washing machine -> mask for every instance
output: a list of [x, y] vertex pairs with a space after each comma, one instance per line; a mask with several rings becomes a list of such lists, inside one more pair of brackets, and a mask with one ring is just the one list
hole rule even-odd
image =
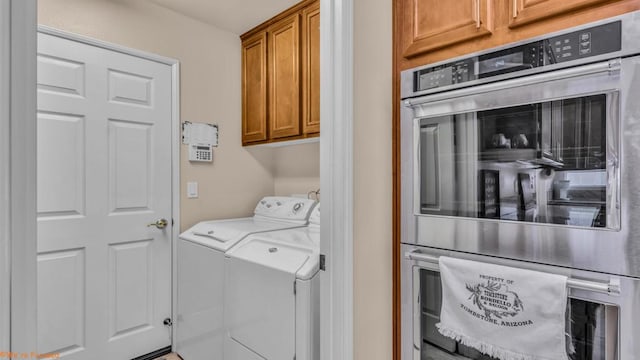
[[180, 235], [177, 248], [177, 317], [175, 323], [176, 338], [175, 349], [184, 360], [218, 360], [223, 359], [224, 330], [223, 325], [224, 284], [225, 280], [224, 273], [225, 253], [249, 235], [264, 232], [302, 227], [306, 227], [312, 210], [317, 203], [313, 200], [285, 197], [265, 197], [256, 204], [253, 217], [200, 222]]
[[320, 351], [319, 338], [319, 259], [320, 253], [319, 204], [313, 211], [309, 227], [269, 232], [250, 235], [225, 254], [225, 324], [226, 332], [224, 348], [224, 360], [318, 360]]

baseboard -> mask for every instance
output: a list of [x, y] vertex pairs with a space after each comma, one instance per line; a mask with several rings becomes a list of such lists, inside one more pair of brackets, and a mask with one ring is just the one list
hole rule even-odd
[[141, 356], [130, 360], [152, 360], [157, 358], [158, 357], [171, 353], [171, 346], [169, 346], [152, 352]]

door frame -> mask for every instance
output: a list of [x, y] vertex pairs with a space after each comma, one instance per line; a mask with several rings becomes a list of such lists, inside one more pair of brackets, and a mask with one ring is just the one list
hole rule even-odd
[[[32, 8], [28, 9], [29, 15], [33, 20], [30, 24], [33, 30], [33, 36], [24, 41], [27, 47], [32, 49], [32, 53], [22, 55], [22, 59], [26, 58], [31, 66], [30, 71], [32, 80], [26, 83], [32, 84], [33, 99], [30, 105], [30, 122], [33, 127], [14, 138], [25, 139], [24, 143], [29, 144], [32, 152], [23, 156], [31, 163], [33, 168], [27, 177], [26, 193], [33, 194], [33, 204], [24, 217], [30, 219], [30, 226], [26, 230], [32, 235], [28, 237], [21, 237], [13, 236], [12, 239], [23, 238], [25, 246], [30, 250], [26, 255], [29, 260], [27, 265], [20, 265], [17, 260], [12, 263], [11, 268], [13, 277], [21, 275], [19, 281], [12, 281], [12, 299], [10, 311], [13, 319], [11, 330], [11, 351], [35, 351], [37, 334], [36, 302], [37, 266], [36, 206], [35, 202], [36, 184], [35, 166], [37, 161], [36, 152], [36, 113], [37, 109], [36, 94], [36, 63], [37, 33], [42, 33], [152, 61], [170, 66], [172, 73], [171, 149], [172, 197], [172, 217], [173, 223], [171, 236], [172, 268], [171, 282], [172, 290], [172, 314], [175, 314], [176, 304], [174, 287], [176, 279], [175, 262], [177, 239], [180, 227], [180, 146], [181, 142], [180, 119], [180, 65], [178, 60], [169, 58], [72, 33], [36, 24], [36, 5], [34, 0], [27, 0], [34, 3]], [[17, 296], [25, 292], [24, 288], [28, 288], [29, 297], [23, 297], [22, 301], [31, 300], [24, 306], [16, 307], [14, 300]], [[28, 319], [29, 328], [17, 333], [14, 325], [26, 322], [19, 319]], [[20, 241], [13, 241], [10, 245], [12, 249], [19, 245]], [[173, 344], [174, 331], [172, 327], [170, 340]], [[12, 251], [12, 258], [16, 260], [15, 251]], [[14, 3], [20, 3], [25, 0], [13, 0]], [[17, 19], [12, 11], [12, 20]], [[14, 176], [19, 175], [11, 169]], [[16, 195], [12, 186], [12, 195]]]
[[[8, 289], [11, 283], [10, 278], [11, 274], [10, 267], [9, 245], [10, 201], [9, 181], [8, 177], [10, 164], [10, 137], [8, 133], [10, 129], [10, 76], [11, 72], [10, 65], [10, 36], [11, 32], [10, 19], [10, 2], [6, 0], [0, 0], [0, 195], [0, 239], [0, 274], [0, 289]], [[2, 291], [0, 295], [0, 351], [8, 351], [10, 340], [10, 292]]]
[[35, 351], [36, 347], [36, 207], [36, 40], [36, 0], [0, 0], [0, 27], [2, 31], [0, 38], [0, 69], [3, 80], [0, 89], [0, 151], [0, 192], [3, 200], [0, 204], [0, 254], [3, 263], [0, 268], [0, 351], [10, 351], [14, 349], [26, 349], [23, 351]]
[[350, 360], [354, 358], [353, 336], [353, 156], [353, 0], [321, 0], [321, 102], [320, 170], [322, 194], [321, 253], [326, 255], [326, 270], [321, 273], [321, 320], [321, 354], [321, 360]]
[[[322, 251], [327, 257], [327, 271], [322, 276], [321, 314], [326, 321], [321, 324], [321, 358], [325, 360], [353, 360], [353, 133], [353, 0], [321, 0], [321, 48], [321, 111], [322, 115], [321, 156], [321, 184], [324, 191], [323, 207], [325, 211], [322, 227]], [[11, 63], [11, 75], [23, 81], [11, 82], [11, 92], [14, 96], [0, 92], [0, 104], [11, 103], [11, 118], [6, 120], [0, 112], [0, 131], [5, 135], [11, 128], [11, 139], [21, 139], [11, 143], [11, 154], [11, 167], [7, 167], [8, 175], [0, 171], [0, 186], [15, 198], [28, 200], [19, 202], [20, 212], [13, 212], [12, 205], [0, 204], [0, 218], [6, 218], [11, 228], [10, 238], [4, 233], [0, 233], [0, 249], [9, 247], [12, 261], [8, 267], [0, 268], [0, 285], [10, 286], [9, 296], [13, 305], [0, 303], [0, 315], [11, 313], [10, 334], [0, 328], [0, 344], [11, 344], [11, 349], [35, 349], [36, 330], [36, 206], [35, 202], [36, 148], [36, 51], [37, 7], [36, 0], [0, 0], [2, 15], [10, 8], [11, 46], [7, 46], [3, 37], [0, 47], [3, 62], [11, 57], [22, 60]], [[173, 68], [174, 88], [173, 141], [177, 149], [172, 153], [174, 229], [179, 229], [179, 202], [180, 198], [179, 157], [179, 63], [175, 60], [151, 56], [156, 60], [170, 61]], [[137, 50], [127, 49], [80, 36], [94, 45], [110, 48], [143, 57], [150, 55]], [[177, 233], [172, 234], [174, 265]], [[174, 290], [172, 311], [176, 315], [176, 294]], [[173, 266], [172, 281], [175, 287], [175, 266]], [[24, 240], [11, 242], [11, 238]]]
[[[177, 257], [177, 245], [180, 227], [180, 152], [182, 135], [181, 131], [180, 108], [180, 65], [179, 60], [108, 42], [42, 25], [37, 25], [38, 33], [46, 34], [88, 45], [124, 54], [170, 66], [172, 73], [172, 89], [171, 94], [172, 100], [171, 123], [171, 145], [172, 201], [171, 256], [171, 287], [172, 291], [171, 308], [172, 320], [177, 313], [177, 293], [176, 289], [177, 273], [176, 261]], [[171, 327], [171, 345], [175, 344], [175, 335], [174, 327]]]

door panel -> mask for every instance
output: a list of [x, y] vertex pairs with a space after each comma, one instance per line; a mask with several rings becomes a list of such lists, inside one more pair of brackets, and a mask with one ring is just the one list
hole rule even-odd
[[301, 127], [300, 122], [300, 67], [299, 63], [300, 45], [300, 35], [299, 31], [300, 15], [296, 14], [280, 22], [268, 29], [269, 39], [269, 65], [270, 69], [269, 76], [269, 125], [271, 138], [279, 138], [299, 135]]
[[[44, 34], [39, 34], [38, 115], [38, 352], [59, 351], [64, 359], [108, 358], [113, 359], [130, 359], [170, 345], [170, 330], [163, 325], [163, 319], [171, 316], [171, 228], [161, 230], [145, 226], [161, 217], [171, 220], [171, 68], [163, 64]], [[55, 326], [66, 326], [58, 332]]]
[[267, 36], [265, 31], [243, 42], [242, 59], [242, 89], [243, 93], [242, 100], [242, 140], [243, 144], [258, 141], [262, 141], [267, 139]]
[[147, 77], [126, 73], [111, 69], [109, 69], [109, 85], [109, 101], [112, 102], [145, 106], [152, 106], [151, 102], [152, 100], [151, 88], [153, 83], [153, 79]]
[[109, 200], [111, 213], [138, 211], [148, 211], [152, 209], [151, 202], [152, 190], [150, 182], [153, 174], [153, 156], [151, 144], [152, 124], [108, 119], [109, 129], [108, 133], [109, 141], [109, 169], [110, 179]]
[[565, 14], [580, 8], [597, 6], [606, 3], [613, 2], [609, 0], [514, 0], [509, 2], [509, 8], [511, 16], [509, 22], [509, 28], [515, 28], [527, 24], [540, 21], [548, 18], [554, 16]]
[[151, 244], [152, 240], [142, 240], [128, 243], [123, 243], [110, 246], [109, 253], [109, 284], [110, 306], [109, 310], [110, 326], [110, 340], [129, 335], [134, 332], [152, 327], [153, 314], [152, 291], [153, 277], [152, 260], [153, 255]]
[[[84, 175], [86, 171], [84, 158], [85, 148], [84, 134], [85, 128], [85, 118], [81, 115], [56, 113], [39, 112], [37, 120], [38, 132], [38, 175], [37, 190], [39, 195], [38, 204], [38, 213], [39, 217], [72, 216], [85, 216], [85, 188]], [[59, 176], [60, 172], [66, 176]]]
[[303, 43], [302, 64], [303, 79], [302, 92], [303, 102], [302, 106], [303, 116], [303, 132], [306, 134], [320, 133], [320, 5], [318, 1], [317, 3], [307, 8], [302, 11], [303, 21], [302, 39]]
[[70, 95], [75, 95], [80, 97], [84, 97], [85, 79], [86, 68], [84, 63], [75, 61], [48, 56], [40, 53], [37, 58], [38, 86], [38, 90]]
[[490, 25], [492, 21], [493, 14], [487, 0], [466, 0], [445, 2], [434, 0], [402, 0], [403, 17], [404, 19], [402, 32], [404, 41], [403, 56], [409, 58], [443, 47], [491, 34]]
[[86, 344], [86, 331], [85, 274], [86, 266], [84, 250], [76, 249], [40, 254], [37, 260], [39, 289], [38, 298], [38, 340], [39, 352], [46, 353], [65, 353], [69, 354], [84, 351]]

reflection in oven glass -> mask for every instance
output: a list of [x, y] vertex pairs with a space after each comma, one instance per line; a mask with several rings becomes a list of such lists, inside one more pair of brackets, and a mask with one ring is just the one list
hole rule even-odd
[[602, 94], [484, 111], [420, 119], [420, 213], [426, 214], [495, 219], [589, 227], [607, 227], [607, 196], [614, 192], [607, 176], [607, 135], [606, 130], [607, 116], [606, 95]]
[[[607, 356], [607, 341], [611, 342], [608, 347], [615, 347], [615, 331], [611, 333], [608, 340], [606, 329], [608, 327], [616, 328], [617, 318], [617, 309], [598, 303], [573, 298], [568, 302], [567, 315], [567, 333], [571, 340], [567, 342], [568, 346], [567, 352], [571, 360], [603, 360], [612, 358], [611, 353]], [[492, 360], [493, 358], [480, 352], [441, 335], [435, 325], [439, 322], [442, 299], [442, 290], [439, 272], [422, 269], [420, 273], [421, 335], [421, 360], [449, 360], [460, 359], [483, 360]]]

